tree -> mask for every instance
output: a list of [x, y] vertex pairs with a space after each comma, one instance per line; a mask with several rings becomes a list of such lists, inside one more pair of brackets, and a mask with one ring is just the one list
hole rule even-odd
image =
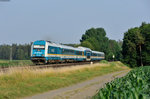
[[132, 67], [147, 65], [150, 65], [150, 52], [149, 54], [150, 50], [150, 24], [147, 24], [143, 22], [141, 26], [139, 27], [132, 28], [127, 31], [124, 35], [122, 50], [123, 60], [124, 63], [128, 64]]
[[123, 50], [122, 49], [123, 59], [124, 63], [128, 64], [132, 67], [136, 67], [138, 65], [136, 59], [137, 61], [137, 56], [136, 41], [136, 34], [138, 30], [138, 28], [132, 28], [128, 30], [124, 35], [123, 44], [122, 48]]
[[104, 29], [102, 28], [92, 28], [88, 30], [84, 33], [86, 34], [83, 34], [81, 40], [80, 39], [81, 45], [82, 46], [87, 47], [91, 49], [96, 51], [100, 51], [105, 53], [105, 56], [106, 60], [112, 60], [112, 55], [115, 55], [116, 56], [116, 60], [120, 60], [122, 55], [121, 54], [121, 47], [118, 42], [117, 42], [114, 40], [110, 40], [108, 39], [110, 38], [106, 37], [106, 33]]
[[140, 27], [140, 29], [141, 35], [142, 35], [144, 39], [144, 43], [141, 47], [143, 48], [141, 48], [142, 50], [142, 55], [143, 65], [150, 65], [150, 24], [146, 24], [144, 21]]
[[[31, 45], [30, 44], [26, 44], [22, 45], [12, 44], [12, 46], [8, 45], [3, 44], [5, 45], [0, 45], [0, 59], [10, 59], [10, 52], [12, 51], [12, 58], [13, 60], [17, 60], [30, 59], [30, 55]], [[12, 47], [12, 50], [9, 50], [11, 49]]]

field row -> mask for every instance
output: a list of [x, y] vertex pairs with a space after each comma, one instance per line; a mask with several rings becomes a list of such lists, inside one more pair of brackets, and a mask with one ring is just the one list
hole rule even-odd
[[111, 82], [106, 84], [105, 88], [100, 89], [100, 91], [92, 98], [95, 99], [150, 99], [150, 66], [147, 66], [143, 67], [137, 68], [131, 71], [124, 77], [116, 79], [115, 80]]

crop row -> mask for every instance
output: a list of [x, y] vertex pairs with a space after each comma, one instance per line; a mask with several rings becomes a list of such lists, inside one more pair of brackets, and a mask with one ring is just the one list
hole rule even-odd
[[107, 83], [105, 87], [99, 90], [99, 92], [92, 98], [95, 99], [149, 99], [150, 97], [150, 66], [143, 66], [145, 67], [140, 67], [135, 69], [131, 71], [125, 76], [121, 78], [116, 78], [115, 80], [108, 83]]

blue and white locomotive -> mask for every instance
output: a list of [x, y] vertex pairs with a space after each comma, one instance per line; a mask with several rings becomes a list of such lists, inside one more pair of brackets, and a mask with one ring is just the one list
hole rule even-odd
[[31, 47], [31, 58], [32, 62], [36, 63], [34, 64], [49, 63], [63, 62], [67, 62], [84, 61], [90, 61], [101, 60], [105, 58], [105, 56], [103, 52], [93, 51], [91, 49], [83, 47], [79, 47], [77, 48], [69, 46], [53, 43], [49, 41], [41, 40], [40, 40], [33, 42], [33, 43]]

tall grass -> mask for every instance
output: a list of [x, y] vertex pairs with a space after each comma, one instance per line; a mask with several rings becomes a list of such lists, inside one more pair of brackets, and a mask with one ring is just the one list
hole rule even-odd
[[96, 64], [92, 65], [76, 66], [66, 67], [54, 69], [55, 68], [41, 69], [34, 69], [34, 70], [29, 67], [28, 67], [24, 69], [12, 68], [7, 72], [9, 73], [2, 73], [1, 71], [0, 78], [0, 99], [11, 99], [18, 98], [35, 94], [35, 93], [39, 93], [63, 87], [80, 82], [91, 78], [97, 76], [113, 72], [123, 70], [130, 69], [125, 66], [119, 66], [119, 64], [120, 63], [116, 62], [116, 68], [115, 66], [111, 66], [108, 62], [108, 64]]
[[108, 61], [106, 60], [101, 60], [100, 63], [108, 63]]

